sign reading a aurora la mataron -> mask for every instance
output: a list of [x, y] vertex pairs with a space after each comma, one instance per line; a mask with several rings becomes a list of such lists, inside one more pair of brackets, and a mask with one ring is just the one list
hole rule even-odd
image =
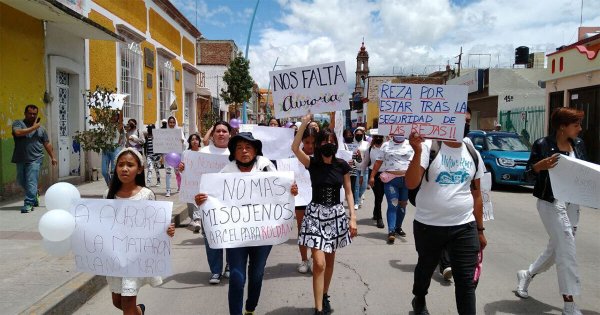
[[350, 109], [345, 67], [345, 62], [336, 62], [296, 68], [286, 69], [269, 72], [271, 82], [275, 113], [276, 118], [298, 117], [303, 116], [310, 112], [314, 114], [317, 113], [330, 112]]

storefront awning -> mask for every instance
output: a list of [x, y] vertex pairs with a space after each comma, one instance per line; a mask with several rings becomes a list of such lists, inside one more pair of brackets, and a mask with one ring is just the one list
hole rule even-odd
[[124, 41], [124, 38], [88, 18], [73, 10], [58, 0], [0, 0], [1, 2], [35, 18], [46, 21], [53, 24], [58, 28], [66, 32], [85, 39], [107, 40], [116, 41]]

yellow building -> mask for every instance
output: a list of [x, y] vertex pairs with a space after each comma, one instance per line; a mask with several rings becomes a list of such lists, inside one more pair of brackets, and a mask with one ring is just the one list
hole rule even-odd
[[90, 127], [87, 122], [89, 114], [85, 105], [84, 92], [102, 86], [128, 95], [123, 108], [125, 119], [136, 118], [142, 131], [148, 123], [157, 123], [171, 115], [175, 116], [187, 135], [197, 131], [197, 102], [201, 81], [196, 65], [196, 40], [202, 34], [167, 0], [0, 0], [0, 118], [3, 122], [0, 131], [0, 200], [21, 191], [16, 184], [16, 169], [11, 160], [14, 143], [10, 128], [12, 121], [23, 118], [23, 110], [27, 104], [36, 104], [40, 109], [40, 114], [59, 162], [57, 167], [52, 167], [45, 160], [41, 173], [41, 184], [45, 187], [59, 180], [78, 182], [88, 178], [92, 168], [100, 168], [98, 155], [83, 154], [73, 139], [74, 133]]

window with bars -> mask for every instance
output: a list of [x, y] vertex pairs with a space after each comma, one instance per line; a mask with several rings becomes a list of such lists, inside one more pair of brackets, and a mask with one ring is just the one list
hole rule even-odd
[[132, 43], [120, 43], [121, 65], [121, 87], [119, 93], [130, 95], [125, 100], [123, 107], [123, 112], [125, 119], [133, 118], [138, 121], [142, 121], [143, 105], [143, 89], [142, 66], [143, 55], [140, 45], [132, 42]]
[[159, 70], [159, 103], [160, 119], [167, 119], [170, 115], [170, 106], [175, 99], [174, 86], [174, 67], [170, 61], [165, 61], [167, 62], [162, 63]]

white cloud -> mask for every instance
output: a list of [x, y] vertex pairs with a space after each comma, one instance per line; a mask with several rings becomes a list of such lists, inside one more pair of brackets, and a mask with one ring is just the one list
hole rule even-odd
[[[580, 17], [580, 2], [568, 0], [544, 0], [530, 1], [508, 0], [483, 0], [458, 6], [447, 0], [316, 0], [312, 1], [292, 0], [277, 0], [282, 15], [274, 18], [284, 27], [274, 28], [272, 24], [265, 23], [263, 29], [255, 28], [253, 36], [259, 37], [259, 43], [250, 47], [251, 74], [261, 87], [268, 86], [268, 73], [279, 56], [278, 64], [298, 66], [345, 60], [348, 77], [353, 81], [357, 55], [363, 36], [370, 57], [369, 62], [371, 75], [399, 72], [421, 74], [434, 71], [448, 62], [453, 66], [462, 45], [464, 66], [468, 64], [482, 67], [509, 66], [514, 58], [514, 49], [519, 46], [528, 46], [537, 51], [552, 52], [556, 47], [574, 42]], [[589, 1], [584, 4], [583, 25], [600, 25], [600, 1]]]

